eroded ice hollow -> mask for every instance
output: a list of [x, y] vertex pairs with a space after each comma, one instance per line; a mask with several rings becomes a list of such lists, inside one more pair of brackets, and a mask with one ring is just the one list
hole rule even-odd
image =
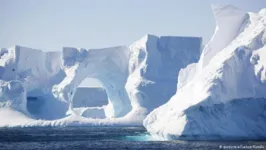
[[[170, 37], [172, 36], [159, 37], [151, 35], [147, 35], [129, 46], [122, 46], [100, 49], [78, 49], [65, 47], [62, 52], [45, 52], [38, 50], [17, 46], [7, 49], [1, 49], [0, 67], [1, 71], [0, 77], [3, 85], [16, 81], [22, 84], [26, 93], [26, 99], [20, 98], [19, 100], [26, 103], [26, 108], [24, 112], [29, 118], [37, 119], [52, 120], [63, 118], [67, 115], [73, 116], [82, 116], [88, 118], [119, 118], [123, 123], [123, 118], [128, 122], [138, 120], [138, 124], [142, 124], [142, 121], [149, 112], [168, 101], [176, 92], [178, 71], [191, 63], [197, 62], [199, 58], [201, 45], [201, 38], [191, 37]], [[73, 107], [75, 101], [74, 97], [76, 90], [81, 82], [87, 78], [98, 79], [106, 92], [108, 99], [108, 104], [97, 108], [96, 114], [94, 109], [90, 109], [88, 115], [84, 115], [80, 110]], [[6, 94], [4, 90], [0, 97], [0, 107], [8, 107], [7, 102], [1, 97]], [[14, 99], [10, 98], [8, 103], [13, 103]], [[15, 106], [11, 109], [18, 110]]]
[[16, 91], [9, 93], [4, 90], [1, 91], [2, 95], [0, 96], [0, 100], [1, 106], [6, 105], [8, 99], [8, 103], [15, 103], [12, 101], [20, 101], [26, 104], [26, 109], [22, 109], [30, 113], [30, 114], [36, 118], [39, 118], [51, 120], [61, 118], [65, 116], [65, 113], [69, 106], [65, 103], [56, 99], [53, 95], [51, 91], [53, 86], [61, 82], [65, 76], [65, 72], [61, 66], [61, 52], [43, 52], [43, 51], [19, 46], [15, 46], [8, 49], [1, 49], [0, 56], [0, 74], [1, 84], [4, 88], [8, 84], [13, 82], [17, 82], [21, 83], [23, 88], [26, 93], [25, 99], [21, 98], [16, 98], [13, 96], [19, 94], [20, 91]]

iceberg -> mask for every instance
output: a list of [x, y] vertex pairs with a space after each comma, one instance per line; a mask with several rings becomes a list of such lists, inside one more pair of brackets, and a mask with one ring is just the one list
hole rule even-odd
[[265, 91], [266, 87], [265, 76], [266, 33], [266, 19], [265, 8], [258, 13], [244, 12], [232, 6], [224, 5], [216, 5], [213, 9], [217, 24], [213, 37], [205, 47], [201, 55], [198, 63], [190, 64], [186, 68], [181, 70], [178, 77], [178, 88], [175, 95], [165, 104], [154, 110], [148, 115], [143, 124], [146, 128], [153, 136], [163, 140], [184, 139], [192, 140], [197, 139], [261, 139], [266, 138], [266, 95]]
[[[174, 95], [177, 88], [178, 76], [179, 71], [191, 63], [196, 63], [199, 59], [202, 39], [197, 37], [183, 37], [146, 35], [139, 40], [128, 46], [121, 46], [99, 49], [89, 49], [64, 47], [62, 51], [54, 52], [46, 52], [39, 50], [18, 46], [6, 49], [1, 49], [0, 56], [0, 84], [2, 88], [0, 98], [0, 111], [1, 121], [0, 126], [12, 127], [17, 126], [25, 127], [30, 126], [39, 126], [98, 125], [142, 125], [143, 121], [148, 114], [154, 109], [165, 103]], [[75, 96], [80, 84], [87, 78], [93, 78], [100, 81], [107, 94], [107, 104], [99, 106], [99, 102], [92, 102], [95, 106], [87, 106], [88, 103], [81, 103], [79, 97]], [[89, 96], [89, 93], [83, 95], [84, 97]], [[14, 119], [9, 119], [11, 115]]]

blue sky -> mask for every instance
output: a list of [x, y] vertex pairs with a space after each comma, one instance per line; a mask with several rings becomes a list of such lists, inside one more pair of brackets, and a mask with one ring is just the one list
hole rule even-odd
[[266, 0], [162, 0], [77, 0], [0, 0], [0, 47], [9, 47], [16, 44], [46, 50], [61, 50], [63, 46], [81, 47], [88, 48], [99, 48], [120, 45], [129, 44], [148, 33], [158, 35], [200, 36], [207, 42], [211, 36], [215, 27], [215, 23], [211, 9], [211, 4], [232, 4], [246, 10], [253, 11], [257, 11], [261, 8], [266, 7]]
[[[215, 21], [211, 9], [211, 4], [232, 4], [246, 11], [256, 11], [266, 7], [266, 0], [130, 0], [39, 0], [0, 0], [0, 47], [10, 47], [14, 45], [20, 45], [45, 50], [61, 50], [63, 46], [90, 48], [100, 48], [121, 45], [128, 45], [148, 33], [158, 35], [198, 36], [203, 38], [205, 44], [211, 37], [215, 27]], [[87, 80], [81, 85], [85, 86], [89, 85], [96, 86], [100, 84], [93, 80]]]

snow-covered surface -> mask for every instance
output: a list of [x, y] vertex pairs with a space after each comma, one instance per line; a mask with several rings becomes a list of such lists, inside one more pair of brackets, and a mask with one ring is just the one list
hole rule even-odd
[[[179, 70], [186, 67], [188, 64], [197, 62], [199, 58], [201, 46], [201, 38], [191, 37], [159, 37], [151, 35], [147, 35], [129, 46], [122, 46], [99, 49], [80, 49], [67, 47], [63, 48], [62, 52], [45, 52], [20, 46], [16, 46], [8, 49], [1, 49], [0, 56], [0, 76], [2, 88], [0, 98], [0, 115], [1, 121], [0, 126], [57, 126], [80, 125], [141, 125], [147, 114], [155, 108], [167, 102], [175, 93], [177, 86], [177, 78]], [[89, 106], [80, 101], [81, 98], [91, 95], [84, 92], [81, 97], [74, 97], [77, 90], [82, 81], [87, 78], [93, 78], [99, 80], [105, 90], [108, 97], [108, 104], [101, 106]], [[94, 102], [90, 104], [99, 104], [99, 102]], [[8, 118], [12, 115], [12, 119]]]
[[150, 113], [144, 121], [144, 125], [151, 134], [162, 139], [176, 139], [180, 138], [189, 139], [206, 139], [223, 138], [227, 139], [232, 138], [238, 138], [255, 139], [266, 138], [266, 84], [265, 80], [266, 50], [265, 32], [266, 28], [266, 19], [265, 8], [258, 13], [245, 13], [232, 6], [219, 6], [213, 7], [217, 25], [213, 38], [205, 47], [198, 63], [190, 65], [181, 71], [178, 78], [179, 83], [177, 92], [168, 102]]

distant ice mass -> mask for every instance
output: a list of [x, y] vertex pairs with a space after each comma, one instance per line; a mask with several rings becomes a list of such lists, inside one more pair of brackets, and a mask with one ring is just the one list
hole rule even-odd
[[155, 137], [168, 140], [177, 139], [266, 139], [266, 79], [265, 77], [266, 73], [265, 69], [266, 61], [266, 36], [265, 32], [266, 22], [265, 8], [258, 13], [244, 12], [232, 6], [224, 5], [212, 6], [217, 24], [213, 37], [205, 47], [201, 55], [198, 63], [190, 64], [186, 68], [181, 70], [178, 77], [178, 88], [175, 95], [165, 104], [154, 110], [150, 113], [144, 121], [144, 125], [151, 134]]

